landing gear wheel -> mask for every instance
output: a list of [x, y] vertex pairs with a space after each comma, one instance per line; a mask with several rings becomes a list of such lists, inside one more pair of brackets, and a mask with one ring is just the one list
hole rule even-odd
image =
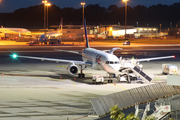
[[116, 74], [113, 74], [113, 78], [116, 78]]
[[83, 72], [81, 75], [82, 78], [85, 78], [85, 74]]
[[85, 78], [85, 74], [83, 73], [81, 74], [80, 72], [78, 75], [78, 78]]
[[81, 78], [81, 74], [78, 74], [78, 78]]
[[113, 80], [108, 80], [108, 83], [113, 83]]

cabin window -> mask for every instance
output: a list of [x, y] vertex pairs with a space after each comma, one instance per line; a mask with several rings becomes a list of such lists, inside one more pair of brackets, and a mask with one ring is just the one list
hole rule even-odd
[[106, 61], [106, 64], [119, 64], [119, 62], [117, 61]]

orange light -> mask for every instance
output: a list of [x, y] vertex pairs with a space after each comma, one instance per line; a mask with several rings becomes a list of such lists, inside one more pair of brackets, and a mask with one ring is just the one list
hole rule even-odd
[[51, 6], [51, 4], [49, 3], [44, 4], [47, 6]]
[[69, 37], [71, 38], [73, 36], [70, 35]]
[[81, 5], [85, 5], [85, 2], [81, 2]]
[[42, 3], [47, 3], [47, 1], [45, 0], [46, 1], [42, 1]]

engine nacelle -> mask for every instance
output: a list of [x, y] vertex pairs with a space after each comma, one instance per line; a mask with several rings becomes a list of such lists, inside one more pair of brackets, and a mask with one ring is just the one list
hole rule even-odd
[[76, 75], [78, 72], [78, 67], [74, 64], [72, 64], [67, 67], [68, 74], [72, 75]]

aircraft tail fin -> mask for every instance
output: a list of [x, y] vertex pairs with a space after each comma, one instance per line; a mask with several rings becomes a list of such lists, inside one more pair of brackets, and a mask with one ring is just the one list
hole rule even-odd
[[84, 29], [86, 42], [86, 46], [84, 47], [89, 48], [89, 43], [87, 34], [86, 23], [86, 19], [84, 17]]
[[61, 21], [59, 27], [59, 32], [63, 33], [62, 32], [63, 21], [63, 17], [61, 17]]

